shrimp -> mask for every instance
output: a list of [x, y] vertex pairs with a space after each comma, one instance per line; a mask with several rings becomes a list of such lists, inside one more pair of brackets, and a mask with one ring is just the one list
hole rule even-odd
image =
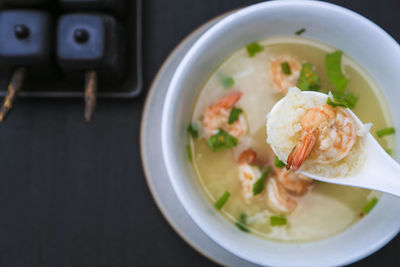
[[267, 202], [269, 207], [273, 210], [280, 213], [289, 213], [293, 211], [297, 206], [297, 202], [277, 179], [276, 177], [272, 177], [268, 179], [267, 186]]
[[[272, 82], [275, 90], [278, 92], [286, 94], [289, 88], [296, 86], [300, 75], [301, 69], [301, 64], [297, 59], [290, 56], [280, 56], [271, 60], [269, 64], [269, 75]], [[282, 69], [282, 63], [288, 62], [290, 69], [291, 74], [285, 74]]]
[[[295, 196], [300, 196], [305, 194], [312, 184], [312, 180], [300, 174], [282, 169], [274, 168], [274, 175], [268, 178], [268, 181], [266, 187], [267, 202], [269, 207], [274, 210], [281, 213], [291, 213], [297, 206], [297, 200], [292, 197]], [[257, 161], [257, 153], [251, 149], [247, 149], [240, 154], [237, 160], [239, 167], [239, 177], [243, 191], [243, 196], [246, 202], [248, 203], [254, 198], [253, 189], [254, 184], [262, 175], [260, 167], [250, 165], [260, 161]]]
[[257, 156], [256, 152], [251, 149], [248, 149], [244, 151], [239, 155], [237, 162], [238, 161], [239, 164], [249, 164], [254, 163], [255, 160]]
[[254, 183], [260, 178], [262, 174], [260, 168], [256, 166], [249, 165], [254, 162], [256, 158], [257, 154], [253, 150], [249, 149], [242, 152], [238, 158], [239, 168], [239, 177], [243, 191], [243, 196], [247, 203], [252, 199], [253, 195], [253, 191], [252, 191]]
[[290, 193], [293, 195], [295, 195], [299, 196], [303, 195], [309, 190], [312, 185], [312, 180], [309, 178], [305, 176], [298, 173], [296, 173], [290, 170], [280, 169], [275, 168], [275, 172], [277, 173], [277, 179], [280, 184]]
[[310, 161], [325, 164], [338, 161], [347, 156], [349, 152], [355, 143], [357, 136], [355, 122], [349, 113], [344, 108], [335, 108], [327, 104], [324, 104], [313, 107], [307, 111], [301, 120], [302, 134], [299, 143], [288, 156], [286, 169], [292, 168], [295, 171], [299, 169], [304, 161], [310, 156]]
[[203, 113], [202, 122], [203, 128], [206, 138], [208, 138], [213, 135], [217, 133], [219, 129], [223, 129], [231, 135], [237, 138], [239, 138], [245, 134], [247, 130], [247, 125], [243, 115], [239, 115], [239, 119], [234, 122], [230, 124], [228, 122], [231, 111], [235, 104], [239, 101], [242, 96], [242, 92], [237, 91], [225, 96], [218, 100], [214, 103], [207, 107]]

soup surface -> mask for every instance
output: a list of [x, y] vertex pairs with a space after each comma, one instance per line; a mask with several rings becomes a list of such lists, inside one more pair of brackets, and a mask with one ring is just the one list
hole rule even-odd
[[[258, 43], [263, 47], [251, 58], [246, 47], [234, 53], [216, 69], [203, 86], [194, 105], [191, 123], [199, 127], [199, 136], [195, 138], [189, 135], [189, 151], [194, 171], [200, 186], [213, 204], [227, 191], [231, 194], [220, 210], [225, 217], [244, 231], [270, 239], [291, 242], [310, 241], [328, 237], [344, 230], [362, 217], [366, 205], [371, 204], [372, 199], [379, 198], [380, 194], [369, 190], [315, 182], [305, 195], [292, 197], [297, 203], [297, 207], [289, 213], [277, 211], [267, 204], [268, 192], [262, 188], [255, 198], [246, 199], [243, 192], [244, 188], [239, 178], [238, 158], [241, 152], [247, 149], [253, 149], [257, 154], [257, 158], [263, 162], [263, 172], [268, 165], [274, 168], [273, 154], [266, 140], [266, 116], [276, 102], [286, 95], [274, 89], [269, 72], [271, 59], [281, 56], [291, 56], [303, 63], [307, 62], [312, 64], [320, 79], [320, 90], [325, 91], [331, 90], [332, 86], [325, 69], [325, 56], [336, 49], [314, 41], [295, 36], [291, 37], [268, 39]], [[217, 151], [213, 151], [207, 143], [208, 137], [203, 128], [204, 113], [205, 109], [222, 97], [240, 90], [242, 96], [235, 105], [241, 109], [246, 125], [246, 133], [234, 147]], [[353, 110], [364, 123], [373, 122], [372, 133], [379, 129], [391, 126], [391, 118], [383, 96], [376, 84], [358, 64], [347, 55], [342, 54], [342, 71], [350, 79], [346, 89], [360, 97]], [[383, 147], [389, 149], [394, 147], [394, 139], [391, 135], [377, 139]], [[266, 176], [266, 183], [272, 178]]]

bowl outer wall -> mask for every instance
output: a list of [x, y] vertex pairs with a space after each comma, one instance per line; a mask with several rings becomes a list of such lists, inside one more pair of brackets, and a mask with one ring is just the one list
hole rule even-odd
[[237, 12], [225, 18], [212, 27], [194, 44], [178, 67], [169, 87], [163, 112], [162, 125], [162, 149], [169, 177], [179, 199], [189, 214], [204, 232], [221, 246], [242, 258], [261, 265], [296, 266], [331, 266], [347, 264], [368, 256], [391, 240], [400, 230], [400, 200], [385, 194], [375, 208], [362, 220], [337, 235], [319, 241], [303, 243], [284, 243], [265, 240], [252, 235], [246, 235], [241, 232], [214, 210], [211, 204], [202, 191], [186, 158], [186, 126], [190, 120], [191, 108], [202, 85], [215, 68], [222, 61], [238, 49], [253, 41], [261, 40], [266, 38], [291, 35], [300, 28], [306, 28], [306, 37], [331, 45], [350, 55], [363, 66], [381, 87], [391, 109], [395, 127], [400, 126], [399, 116], [400, 106], [395, 103], [400, 97], [400, 91], [396, 87], [400, 82], [400, 76], [391, 70], [400, 69], [400, 49], [397, 43], [385, 32], [371, 21], [347, 9], [331, 4], [314, 1], [273, 1], [254, 5]]

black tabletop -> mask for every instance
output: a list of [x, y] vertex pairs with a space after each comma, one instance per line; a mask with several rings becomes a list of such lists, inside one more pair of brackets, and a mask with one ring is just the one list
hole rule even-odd
[[[159, 67], [174, 47], [188, 34], [204, 22], [226, 11], [258, 2], [249, 0], [143, 0], [144, 38], [143, 42], [144, 92], [140, 98], [128, 100], [100, 100], [92, 123], [86, 124], [83, 118], [83, 100], [59, 99], [19, 99], [6, 122], [0, 125], [0, 171], [0, 267], [7, 266], [61, 266], [209, 266], [213, 264], [190, 247], [175, 233], [162, 216], [155, 204], [147, 187], [142, 169], [139, 148], [139, 135], [141, 115], [146, 92]], [[400, 25], [398, 21], [400, 2], [393, 0], [380, 1], [372, 0], [361, 0], [343, 1], [330, 1], [343, 5], [371, 19], [390, 33], [395, 39], [400, 40]], [[354, 266], [373, 266], [377, 265], [394, 266], [400, 262], [400, 236], [378, 252], [358, 263]]]

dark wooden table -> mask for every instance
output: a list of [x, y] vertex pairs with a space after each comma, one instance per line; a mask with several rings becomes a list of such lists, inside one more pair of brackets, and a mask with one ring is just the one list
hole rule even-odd
[[[0, 266], [42, 266], [74, 266], [209, 266], [213, 264], [190, 247], [174, 232], [164, 219], [152, 199], [146, 184], [141, 165], [139, 149], [139, 134], [142, 109], [147, 89], [161, 64], [178, 42], [194, 29], [208, 20], [226, 11], [258, 2], [247, 0], [144, 0], [144, 21], [143, 61], [144, 69], [144, 93], [140, 98], [129, 100], [100, 100], [92, 124], [86, 124], [83, 118], [83, 100], [61, 100], [19, 99], [7, 121], [0, 125], [0, 164], [1, 168], [0, 205]], [[330, 1], [343, 5], [371, 19], [390, 33], [395, 39], [400, 40], [399, 8], [400, 2], [396, 0], [377, 1], [373, 0], [361, 0], [343, 1]], [[400, 263], [400, 238], [396, 237], [389, 245], [354, 266], [394, 266]]]

